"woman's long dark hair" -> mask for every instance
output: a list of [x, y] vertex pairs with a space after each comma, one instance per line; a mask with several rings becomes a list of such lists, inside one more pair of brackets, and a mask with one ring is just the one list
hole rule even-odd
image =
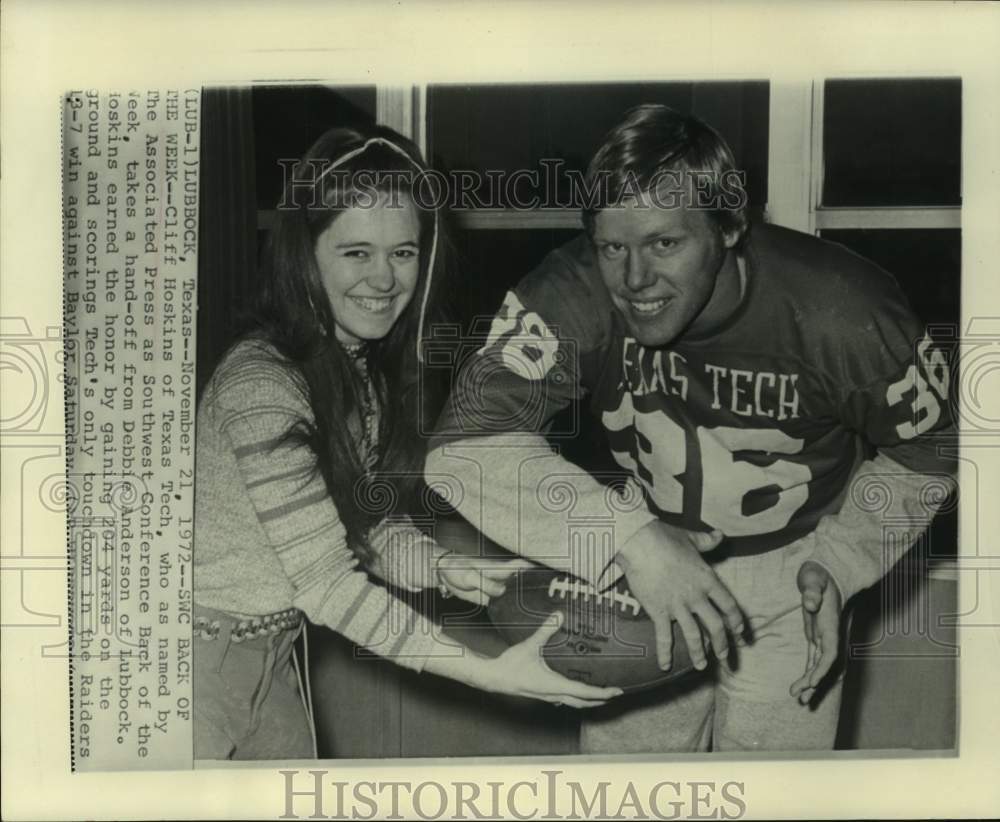
[[[441, 399], [440, 390], [430, 390], [433, 374], [422, 380], [416, 351], [421, 309], [435, 223], [435, 210], [417, 206], [420, 231], [420, 272], [411, 300], [386, 337], [365, 344], [365, 354], [380, 408], [378, 460], [372, 472], [365, 472], [364, 458], [347, 426], [352, 413], [361, 416], [364, 385], [352, 357], [336, 339], [336, 325], [315, 258], [316, 240], [347, 206], [371, 200], [373, 190], [385, 195], [412, 192], [425, 165], [415, 144], [389, 128], [375, 126], [370, 128], [334, 128], [320, 137], [289, 174], [262, 262], [263, 287], [256, 302], [256, 336], [269, 342], [300, 372], [314, 418], [292, 426], [287, 437], [311, 448], [344, 527], [349, 547], [364, 564], [372, 559], [367, 534], [389, 511], [378, 502], [385, 501], [398, 512], [409, 506], [422, 486], [425, 445], [421, 432], [433, 423]], [[443, 221], [439, 217], [434, 268], [424, 327], [444, 319], [440, 305], [454, 254]], [[373, 138], [385, 139], [405, 152], [406, 157], [378, 142], [325, 175], [322, 170]]]

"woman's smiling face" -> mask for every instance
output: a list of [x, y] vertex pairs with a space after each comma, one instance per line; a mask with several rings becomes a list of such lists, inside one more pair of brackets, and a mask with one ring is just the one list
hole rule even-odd
[[316, 240], [314, 251], [322, 283], [330, 304], [336, 324], [336, 336], [344, 345], [384, 338], [413, 297], [419, 276], [419, 222], [415, 205], [406, 197], [392, 204], [382, 196], [372, 208], [352, 207], [341, 212]]

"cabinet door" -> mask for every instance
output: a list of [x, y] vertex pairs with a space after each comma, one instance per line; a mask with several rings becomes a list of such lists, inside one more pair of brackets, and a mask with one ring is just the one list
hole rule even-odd
[[853, 606], [850, 659], [845, 678], [838, 747], [844, 749], [890, 749], [949, 750], [955, 748], [957, 715], [957, 668], [958, 648], [954, 618], [957, 613], [957, 581], [918, 571], [909, 564], [890, 573], [883, 582], [861, 595]]

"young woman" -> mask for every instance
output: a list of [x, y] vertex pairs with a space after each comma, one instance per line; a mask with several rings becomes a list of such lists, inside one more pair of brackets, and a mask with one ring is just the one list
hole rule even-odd
[[620, 692], [573, 683], [546, 668], [538, 650], [558, 627], [551, 624], [495, 659], [437, 644], [430, 622], [369, 577], [371, 572], [407, 592], [436, 587], [474, 601], [499, 593], [514, 564], [496, 562], [471, 570], [407, 522], [385, 519], [385, 509], [373, 504], [385, 476], [403, 496], [422, 475], [424, 452], [417, 426], [425, 396], [418, 383], [418, 352], [425, 323], [434, 315], [445, 269], [445, 241], [437, 212], [421, 206], [425, 167], [414, 144], [387, 128], [333, 129], [315, 143], [288, 179], [267, 251], [256, 329], [230, 349], [208, 384], [198, 410], [195, 578], [195, 758], [293, 758], [314, 756], [310, 710], [291, 649], [305, 618], [335, 630], [359, 645], [405, 666], [449, 677], [479, 688], [582, 707], [599, 704]]

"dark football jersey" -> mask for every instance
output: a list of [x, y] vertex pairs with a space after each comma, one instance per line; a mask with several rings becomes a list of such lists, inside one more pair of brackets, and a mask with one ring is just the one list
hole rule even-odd
[[855, 468], [874, 447], [906, 468], [923, 473], [954, 472], [954, 458], [939, 454], [939, 444], [953, 442], [948, 399], [948, 364], [942, 352], [928, 339], [891, 275], [840, 246], [778, 227], [756, 226], [742, 251], [745, 290], [738, 309], [707, 336], [684, 335], [662, 348], [646, 349], [630, 336], [601, 279], [590, 240], [583, 235], [552, 253], [507, 296], [484, 345], [462, 368], [440, 425], [440, 442], [500, 432], [543, 431], [557, 413], [575, 399], [583, 399], [605, 428], [614, 459], [640, 485], [649, 509], [666, 522], [695, 530], [721, 529], [733, 553], [756, 553], [786, 544], [813, 530], [822, 516], [839, 509]]

